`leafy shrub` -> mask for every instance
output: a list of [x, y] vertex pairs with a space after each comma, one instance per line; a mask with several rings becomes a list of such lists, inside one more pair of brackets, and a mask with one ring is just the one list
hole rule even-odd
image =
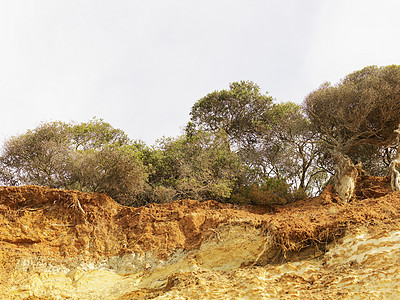
[[64, 189], [76, 189], [86, 192], [102, 192], [106, 193], [121, 203], [134, 202], [134, 198], [143, 190], [147, 176], [144, 166], [138, 156], [137, 145], [131, 142], [123, 132], [100, 120], [94, 119], [87, 123], [71, 124], [59, 122], [45, 123], [34, 129], [6, 141], [0, 159], [0, 182], [10, 185], [32, 184]]
[[276, 204], [284, 204], [292, 202], [303, 198], [307, 196], [304, 190], [291, 191], [290, 186], [284, 180], [275, 178], [266, 178], [261, 185], [255, 184], [251, 184], [253, 185], [239, 187], [237, 191], [233, 194], [229, 202], [240, 204], [269, 205]]
[[235, 184], [240, 166], [238, 156], [230, 150], [226, 134], [222, 132], [215, 134], [208, 133], [204, 131], [198, 131], [188, 135], [184, 135], [176, 139], [169, 138], [160, 140], [157, 148], [149, 149], [143, 151], [143, 161], [149, 172], [149, 183], [154, 190], [152, 195], [147, 194], [148, 198], [158, 197], [157, 201], [165, 201], [166, 195], [175, 199], [180, 199], [187, 198], [201, 200], [211, 199], [216, 200], [223, 200], [229, 198]]

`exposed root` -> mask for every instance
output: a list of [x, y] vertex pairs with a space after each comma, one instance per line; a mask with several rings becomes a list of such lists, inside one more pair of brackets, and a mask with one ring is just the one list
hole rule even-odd
[[251, 266], [252, 267], [253, 267], [257, 264], [259, 260], [266, 251], [267, 250], [267, 246], [270, 245], [271, 245], [271, 238], [269, 234], [266, 238], [266, 240], [264, 244], [263, 249], [259, 254], [256, 259]]
[[86, 214], [81, 205], [79, 200], [77, 198], [76, 201], [77, 206], [82, 213], [85, 214]]
[[72, 204], [69, 206], [72, 207], [72, 206], [80, 210], [83, 214], [84, 215], [86, 215], [86, 213], [83, 209], [78, 198], [76, 196], [72, 196]]

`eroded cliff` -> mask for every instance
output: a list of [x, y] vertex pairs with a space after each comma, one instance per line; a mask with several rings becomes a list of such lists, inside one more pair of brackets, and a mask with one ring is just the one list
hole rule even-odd
[[0, 187], [0, 273], [0, 299], [269, 299], [273, 298], [342, 299], [400, 299], [400, 192], [390, 193], [387, 178], [364, 177], [357, 183], [357, 199], [346, 205], [341, 204], [328, 187], [321, 196], [282, 206], [269, 207], [237, 206], [209, 201], [203, 202], [184, 200], [166, 204], [135, 208], [121, 206], [105, 195], [66, 191], [34, 186]]

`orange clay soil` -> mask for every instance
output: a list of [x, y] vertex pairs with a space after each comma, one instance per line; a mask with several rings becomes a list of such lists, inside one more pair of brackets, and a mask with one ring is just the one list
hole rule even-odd
[[2, 255], [19, 257], [37, 255], [52, 257], [72, 257], [97, 258], [135, 252], [140, 254], [150, 250], [161, 259], [166, 258], [178, 249], [187, 250], [198, 249], [205, 240], [216, 233], [216, 229], [221, 225], [248, 226], [264, 230], [272, 236], [281, 258], [309, 247], [323, 251], [326, 245], [344, 234], [346, 230], [356, 226], [376, 225], [396, 222], [400, 215], [400, 192], [390, 193], [388, 178], [364, 176], [358, 181], [356, 199], [344, 206], [332, 192], [329, 185], [319, 197], [305, 199], [291, 204], [267, 207], [257, 206], [238, 206], [210, 201], [200, 202], [193, 200], [184, 200], [163, 204], [151, 204], [145, 207], [135, 208], [122, 206], [104, 194], [88, 193], [60, 190], [36, 186], [8, 187], [0, 187], [0, 243]]

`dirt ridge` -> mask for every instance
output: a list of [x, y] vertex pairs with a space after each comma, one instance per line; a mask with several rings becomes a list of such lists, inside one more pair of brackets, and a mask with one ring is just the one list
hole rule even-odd
[[[329, 185], [319, 197], [309, 198], [287, 205], [266, 207], [246, 205], [240, 206], [212, 201], [183, 200], [162, 204], [152, 204], [139, 208], [125, 207], [103, 194], [68, 191], [36, 186], [0, 187], [0, 260], [2, 264], [0, 271], [0, 284], [9, 294], [17, 279], [28, 282], [33, 279], [23, 277], [22, 272], [30, 270], [39, 277], [49, 270], [57, 271], [77, 292], [79, 279], [88, 275], [92, 265], [96, 265], [96, 272], [107, 269], [110, 283], [114, 280], [113, 269], [133, 277], [125, 277], [126, 286], [144, 291], [155, 289], [155, 295], [161, 295], [173, 278], [178, 278], [180, 272], [204, 269], [227, 270], [231, 268], [265, 266], [305, 260], [323, 256], [332, 244], [361, 228], [373, 234], [374, 230], [388, 230], [398, 227], [400, 218], [400, 192], [391, 193], [388, 187], [388, 178], [364, 176], [357, 183], [356, 199], [346, 205], [342, 204]], [[27, 292], [21, 287], [16, 293], [20, 299], [34, 295], [35, 291]], [[106, 276], [102, 273], [89, 273], [93, 276]], [[142, 284], [136, 285], [138, 275]]]

